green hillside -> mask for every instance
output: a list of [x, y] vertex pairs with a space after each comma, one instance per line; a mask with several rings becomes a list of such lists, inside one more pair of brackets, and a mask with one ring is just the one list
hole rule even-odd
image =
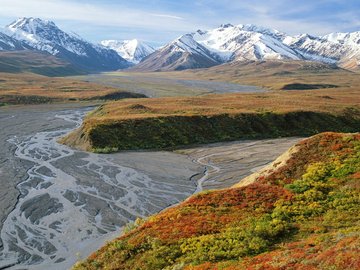
[[83, 262], [77, 263], [73, 269], [123, 269], [136, 270], [173, 269], [200, 270], [221, 269], [225, 270], [248, 269], [360, 269], [360, 185], [360, 134], [350, 134], [324, 133], [302, 141], [291, 150], [286, 160], [276, 161], [271, 169], [264, 171], [251, 184], [217, 191], [207, 191], [193, 196], [181, 204], [160, 213], [145, 220], [137, 220], [126, 234], [106, 245]]
[[70, 64], [51, 55], [45, 53], [30, 51], [10, 51], [8, 52], [0, 52], [0, 73], [22, 73], [27, 72], [41, 75], [51, 77], [56, 77], [76, 75], [81, 75], [86, 74], [82, 69], [77, 68]]

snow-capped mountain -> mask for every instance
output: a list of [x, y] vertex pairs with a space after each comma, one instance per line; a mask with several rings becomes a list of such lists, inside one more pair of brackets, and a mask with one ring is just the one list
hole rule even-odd
[[217, 53], [202, 45], [195, 40], [192, 34], [187, 34], [178, 38], [160, 49], [146, 58], [139, 64], [134, 69], [141, 70], [159, 71], [164, 70], [178, 70], [209, 67], [223, 63], [221, 56]]
[[71, 63], [86, 70], [95, 71], [115, 70], [121, 68], [128, 67], [129, 63], [124, 59], [119, 56], [116, 52], [110, 49], [88, 42], [76, 35], [67, 33], [58, 28], [53, 22], [36, 18], [21, 18], [8, 25], [5, 29], [5, 33], [12, 38], [36, 50], [46, 52]]
[[323, 38], [327, 40], [335, 43], [349, 46], [358, 49], [360, 45], [360, 31], [356, 32], [348, 33], [333, 33], [323, 36]]
[[5, 32], [5, 30], [2, 31], [0, 28], [0, 51], [8, 51], [23, 50], [27, 48], [28, 48], [25, 44], [9, 36], [2, 32]]
[[234, 60], [243, 61], [263, 60], [284, 59], [291, 59], [298, 60], [302, 58], [293, 50], [284, 45], [281, 41], [286, 35], [277, 31], [259, 27], [252, 25], [242, 25], [234, 26], [229, 23], [218, 28], [207, 31], [203, 31], [199, 30], [193, 34], [194, 39], [199, 43], [210, 49], [222, 57], [224, 61]]
[[283, 43], [287, 45], [296, 51], [300, 54], [306, 59], [320, 62], [331, 63], [335, 63], [341, 59], [348, 49], [343, 46], [329, 41], [323, 38], [309, 35], [307, 34], [304, 34], [293, 37], [289, 36], [284, 39]]
[[305, 34], [294, 36], [275, 30], [250, 24], [240, 25], [225, 24], [217, 28], [205, 31], [201, 30], [183, 35], [155, 51], [151, 46], [137, 40], [118, 41], [114, 40], [103, 40], [100, 45], [92, 44], [75, 34], [67, 33], [58, 28], [53, 22], [34, 18], [22, 18], [13, 22], [0, 32], [0, 51], [32, 50], [48, 53], [69, 63], [80, 69], [90, 71], [104, 71], [125, 68], [136, 64], [135, 69], [148, 71], [189, 69], [194, 68], [203, 68], [236, 61], [242, 62], [253, 61], [286, 60], [307, 60], [333, 64], [350, 69], [356, 69], [360, 67], [360, 32], [346, 33], [334, 33], [324, 36], [316, 36]]
[[360, 65], [360, 32], [356, 32], [352, 33], [334, 33], [321, 37], [312, 36], [307, 34], [304, 34], [293, 37], [288, 36], [284, 39], [284, 43], [300, 53], [305, 59], [315, 61], [336, 64], [342, 67], [355, 68]]
[[[360, 32], [331, 34], [323, 37], [317, 37], [306, 34], [293, 37], [279, 31], [249, 24], [235, 26], [230, 24], [226, 24], [214, 29], [205, 31], [199, 30], [193, 33], [187, 34], [173, 41], [143, 61], [137, 68], [142, 69], [159, 70], [207, 67], [218, 64], [236, 61], [293, 60], [305, 60], [321, 62], [346, 66], [350, 60], [359, 64], [360, 58]], [[159, 63], [150, 63], [155, 60]], [[205, 59], [210, 59], [210, 61], [202, 61]]]
[[348, 68], [356, 68], [360, 66], [360, 31], [349, 33], [332, 33], [323, 37], [322, 38], [332, 43], [334, 43], [343, 48], [343, 54], [340, 58], [339, 64], [343, 67]]
[[135, 64], [139, 63], [143, 59], [154, 52], [155, 52], [155, 49], [151, 46], [147, 44], [136, 39], [132, 39], [134, 40], [126, 40], [122, 41], [114, 40], [107, 40], [101, 41], [101, 45], [114, 50], [123, 58], [130, 62], [134, 63]]
[[[162, 66], [160, 69], [172, 69], [197, 68], [208, 67], [232, 61], [247, 61], [288, 59], [299, 60], [304, 58], [299, 53], [281, 42], [287, 35], [274, 30], [258, 27], [251, 25], [242, 25], [234, 26], [230, 24], [226, 24], [212, 30], [205, 31], [199, 30], [194, 33], [184, 35], [170, 43], [152, 55], [152, 57], [146, 58], [137, 68], [143, 69], [153, 66], [159, 69], [158, 65], [149, 63], [150, 61], [162, 59]], [[174, 63], [174, 61], [179, 62], [181, 63]]]

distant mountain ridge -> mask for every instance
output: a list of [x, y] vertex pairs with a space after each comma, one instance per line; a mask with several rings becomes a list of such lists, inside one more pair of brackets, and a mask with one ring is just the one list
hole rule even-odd
[[342, 67], [358, 68], [360, 64], [360, 32], [348, 33], [334, 33], [321, 37], [311, 36], [307, 34], [295, 36], [291, 36], [279, 31], [250, 24], [233, 26], [232, 24], [225, 24], [217, 28], [205, 31], [199, 30], [193, 33], [186, 34], [171, 42], [147, 58], [134, 69], [151, 71], [172, 70], [179, 70], [191, 68], [203, 68], [225, 63], [239, 61], [245, 62], [250, 61], [285, 60], [300, 60], [321, 62], [331, 64], [336, 64]]
[[101, 41], [101, 45], [114, 50], [123, 58], [130, 62], [135, 64], [139, 63], [143, 59], [154, 52], [156, 51], [153, 47], [146, 43], [138, 40], [136, 39], [132, 39], [134, 40], [125, 40], [121, 41], [115, 40], [105, 40]]
[[[74, 34], [70, 34], [63, 31], [56, 26], [54, 22], [46, 20], [42, 20], [37, 18], [21, 18], [6, 26], [1, 35], [2, 40], [6, 40], [6, 35], [11, 39], [6, 41], [9, 46], [12, 42], [18, 49], [30, 49], [38, 51], [46, 52], [70, 63], [77, 67], [90, 71], [102, 71], [115, 70], [129, 67], [130, 63], [121, 57], [114, 51], [99, 45], [93, 44]], [[3, 45], [4, 49], [9, 48]], [[17, 44], [12, 41], [16, 40]]]
[[205, 47], [196, 42], [190, 34], [182, 36], [181, 37], [168, 44], [159, 50], [150, 55], [146, 58], [140, 63], [134, 67], [135, 71], [137, 69], [148, 71], [173, 70], [179, 70], [197, 68], [204, 68], [214, 66], [222, 63], [220, 57]]
[[50, 21], [36, 18], [20, 18], [0, 31], [0, 51], [14, 51], [31, 50], [50, 54], [72, 65], [76, 68], [89, 72], [110, 71], [132, 67], [132, 69], [140, 71], [157, 71], [178, 70], [210, 67], [226, 63], [239, 62], [280, 60], [297, 61], [315, 61], [337, 66], [348, 69], [360, 69], [360, 32], [344, 33], [333, 33], [323, 36], [315, 36], [307, 34], [292, 36], [276, 30], [249, 24], [241, 25], [224, 24], [217, 28], [204, 31], [198, 30], [192, 33], [185, 34], [156, 50], [149, 45], [136, 39], [120, 41], [114, 40], [104, 40], [98, 45], [87, 41], [75, 34], [65, 32], [57, 27], [55, 23]]

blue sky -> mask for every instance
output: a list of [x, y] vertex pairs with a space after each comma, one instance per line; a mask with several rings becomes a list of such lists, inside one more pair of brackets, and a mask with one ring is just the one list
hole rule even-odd
[[63, 30], [76, 32], [85, 38], [95, 42], [105, 39], [127, 39], [136, 38], [157, 45], [163, 44], [185, 33], [194, 31], [198, 29], [209, 29], [214, 28], [224, 23], [241, 24], [251, 23], [280, 30], [292, 34], [307, 33], [317, 35], [343, 31], [360, 31], [360, 0], [217, 0], [136, 0], [124, 1], [106, 0], [102, 1], [88, 0], [0, 0], [0, 25], [4, 26], [18, 17], [37, 17], [53, 20]]

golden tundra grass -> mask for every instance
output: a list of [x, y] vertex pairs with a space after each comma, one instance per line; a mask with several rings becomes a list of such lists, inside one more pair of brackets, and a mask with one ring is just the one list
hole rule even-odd
[[39, 96], [54, 99], [62, 99], [67, 100], [72, 99], [81, 100], [104, 96], [109, 94], [121, 91], [121, 90], [112, 87], [104, 86], [98, 84], [85, 82], [67, 78], [54, 78], [28, 73], [15, 74], [5, 73], [0, 73], [0, 97], [6, 100], [6, 97], [11, 96], [19, 97], [26, 96]]
[[170, 97], [151, 99], [130, 99], [108, 103], [99, 110], [88, 117], [87, 121], [104, 122], [108, 122], [119, 121], [129, 119], [134, 119], [164, 116], [172, 116], [177, 115], [182, 116], [205, 115], [231, 114], [246, 113], [257, 113], [274, 112], [278, 113], [294, 111], [309, 111], [339, 113], [348, 107], [359, 107], [360, 103], [360, 88], [351, 88], [339, 91], [338, 88], [334, 89], [303, 91], [295, 91], [273, 92], [253, 94], [239, 94], [206, 95], [199, 97]]
[[[164, 76], [181, 79], [200, 79], [231, 82], [247, 85], [254, 85], [268, 89], [275, 90], [281, 90], [285, 85], [294, 83], [315, 84], [333, 84], [339, 86], [339, 88], [360, 87], [360, 76], [359, 72], [342, 69], [319, 63], [298, 61], [269, 61], [265, 62], [233, 63], [221, 65], [206, 69], [188, 70], [177, 72], [158, 73], [158, 76]], [[156, 76], [156, 73], [151, 75]]]

